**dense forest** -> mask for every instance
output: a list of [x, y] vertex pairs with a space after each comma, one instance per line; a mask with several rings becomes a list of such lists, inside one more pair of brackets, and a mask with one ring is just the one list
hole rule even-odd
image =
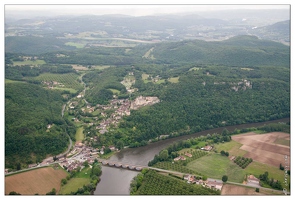
[[[289, 69], [285, 67], [275, 67], [253, 66], [246, 69], [240, 67], [218, 66], [203, 66], [197, 66], [198, 70], [190, 70], [185, 67], [179, 67], [178, 75], [179, 79], [179, 83], [170, 83], [168, 80], [160, 84], [148, 83], [143, 82], [138, 75], [143, 68], [139, 67], [135, 67], [135, 74], [136, 80], [134, 87], [138, 88], [138, 92], [132, 95], [156, 96], [160, 98], [161, 102], [147, 108], [131, 111], [131, 115], [127, 117], [120, 123], [119, 128], [100, 136], [101, 141], [111, 144], [116, 144], [119, 138], [125, 145], [136, 146], [144, 145], [148, 140], [157, 138], [161, 135], [170, 135], [189, 134], [208, 129], [224, 126], [272, 120], [290, 116], [290, 84]], [[176, 67], [164, 72], [165, 68], [158, 67], [148, 69], [150, 74], [156, 73], [161, 68], [163, 74], [175, 76]]]
[[[75, 129], [71, 129], [72, 126], [61, 118], [61, 109], [63, 102], [61, 95], [57, 92], [44, 89], [40, 86], [28, 83], [18, 82], [5, 83], [5, 163], [6, 167], [14, 168], [21, 168], [21, 166], [42, 161], [47, 155], [57, 155], [66, 149], [69, 143], [69, 138], [66, 133], [75, 133]], [[52, 127], [48, 129], [48, 125], [52, 125]]]

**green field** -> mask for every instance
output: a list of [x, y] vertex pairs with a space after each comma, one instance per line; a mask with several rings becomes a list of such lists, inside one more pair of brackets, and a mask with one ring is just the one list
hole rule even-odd
[[19, 83], [24, 81], [19, 81], [7, 79], [5, 79], [5, 83]]
[[[33, 80], [44, 81], [55, 81], [64, 85], [64, 87], [61, 87], [58, 85], [53, 86], [58, 88], [56, 89], [63, 89], [65, 90], [73, 89], [77, 91], [78, 90], [82, 90], [83, 88], [83, 87], [77, 80], [79, 75], [72, 73], [62, 74], [44, 73], [45, 74], [40, 74], [39, 76], [32, 78]], [[72, 91], [74, 90], [70, 90]]]
[[81, 127], [77, 129], [75, 137], [76, 139], [76, 141], [81, 141], [85, 138], [84, 137], [83, 131], [84, 129], [85, 128]]
[[169, 78], [168, 81], [172, 83], [178, 83], [179, 81], [179, 77], [171, 77], [173, 78]]
[[89, 183], [90, 183], [90, 179], [88, 178], [74, 178], [70, 179], [64, 186], [62, 186], [60, 191], [59, 194], [71, 194], [69, 193], [74, 192], [76, 191], [80, 188]]
[[98, 65], [96, 66], [92, 66], [93, 70], [94, 69], [102, 70], [110, 67], [112, 66], [106, 65], [100, 65], [102, 66]]
[[26, 65], [42, 65], [47, 63], [43, 60], [33, 60], [35, 61], [29, 60], [25, 60], [27, 61], [13, 61], [13, 65], [15, 66], [19, 65], [17, 66]]
[[231, 161], [228, 157], [222, 156], [219, 154], [211, 153], [207, 155], [200, 158], [189, 163], [188, 163], [186, 167], [190, 169], [201, 173], [211, 178], [221, 179], [223, 175], [227, 175], [228, 177], [228, 181], [239, 182], [239, 183], [243, 182], [245, 174], [246, 174], [244, 170]]
[[246, 154], [248, 152], [240, 149], [239, 148], [243, 145], [235, 141], [231, 140], [232, 141], [224, 143], [216, 144], [214, 146], [218, 153], [222, 150], [229, 152], [230, 156], [232, 155], [237, 156], [242, 156]]
[[145, 79], [146, 81], [149, 76], [148, 74], [147, 74], [143, 73], [142, 76], [142, 80], [144, 81]]
[[248, 174], [252, 174], [258, 178], [260, 174], [265, 174], [263, 173], [267, 171], [269, 173], [268, 177], [271, 178], [273, 178], [280, 181], [282, 183], [284, 183], [284, 171], [280, 170], [279, 167], [280, 166], [276, 167], [265, 164], [259, 162], [253, 161], [253, 162], [249, 164], [247, 168], [245, 168], [245, 172]]
[[283, 138], [279, 138], [277, 139], [276, 139], [274, 143], [283, 145], [288, 146], [290, 146], [290, 140], [287, 140]]
[[65, 43], [65, 45], [70, 46], [75, 46], [77, 48], [84, 48], [85, 44], [78, 43], [72, 42], [69, 42]]
[[120, 94], [120, 91], [116, 89], [108, 89], [110, 90], [114, 93], [112, 94]]
[[154, 83], [158, 84], [161, 84], [165, 82], [165, 80], [163, 79], [161, 79], [156, 82]]

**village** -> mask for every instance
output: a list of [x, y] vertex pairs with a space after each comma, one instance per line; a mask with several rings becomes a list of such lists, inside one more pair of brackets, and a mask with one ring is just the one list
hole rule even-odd
[[[123, 116], [129, 116], [131, 111], [132, 110], [136, 110], [143, 106], [152, 105], [160, 102], [159, 98], [158, 97], [154, 97], [148, 96], [147, 97], [139, 96], [134, 100], [132, 101], [128, 99], [115, 99], [117, 98], [112, 99], [108, 105], [103, 105], [97, 104], [96, 106], [92, 106], [89, 104], [86, 105], [86, 108], [84, 107], [81, 108], [81, 111], [86, 114], [87, 113], [92, 113], [99, 109], [100, 113], [100, 115], [104, 118], [98, 123], [100, 124], [96, 124], [92, 122], [87, 124], [87, 125], [91, 126], [95, 125], [96, 129], [101, 134], [103, 134], [107, 132], [111, 125], [115, 127], [118, 125]], [[70, 109], [74, 110], [77, 105], [78, 105], [78, 101], [74, 101], [69, 103], [69, 109]], [[79, 122], [79, 119], [75, 118], [72, 119], [76, 122]], [[80, 93], [77, 97], [77, 98], [81, 98], [83, 97]], [[97, 121], [98, 117], [92, 117]], [[111, 115], [107, 113], [112, 112]]]

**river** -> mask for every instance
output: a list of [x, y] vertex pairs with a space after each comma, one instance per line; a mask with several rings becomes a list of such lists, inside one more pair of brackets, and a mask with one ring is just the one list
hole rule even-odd
[[[155, 154], [157, 154], [163, 149], [174, 142], [177, 141], [194, 137], [215, 133], [221, 133], [224, 128], [230, 131], [234, 131], [236, 129], [240, 129], [254, 127], [263, 126], [261, 125], [277, 122], [289, 122], [291, 118], [286, 118], [282, 119], [263, 122], [246, 124], [230, 126], [217, 128], [196, 133], [190, 135], [186, 135], [174, 138], [159, 141], [159, 142], [152, 143], [146, 146], [135, 148], [130, 148], [124, 149], [112, 156], [109, 160], [118, 161], [124, 163], [142, 165], [147, 165], [149, 161], [153, 159]], [[97, 186], [94, 195], [129, 195], [129, 186], [131, 181], [139, 172], [124, 169], [120, 169], [112, 167], [108, 167], [102, 166], [102, 170], [101, 181]]]

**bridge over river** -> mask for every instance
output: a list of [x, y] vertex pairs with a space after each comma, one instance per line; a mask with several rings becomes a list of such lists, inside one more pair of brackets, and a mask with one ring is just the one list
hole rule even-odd
[[141, 171], [146, 168], [147, 169], [152, 169], [156, 171], [164, 172], [172, 174], [179, 175], [183, 176], [184, 175], [188, 173], [184, 173], [175, 171], [161, 169], [147, 166], [124, 163], [116, 161], [107, 160], [103, 159], [98, 159], [99, 162], [102, 163], [103, 166], [106, 166], [120, 168], [128, 170], [132, 170]]

